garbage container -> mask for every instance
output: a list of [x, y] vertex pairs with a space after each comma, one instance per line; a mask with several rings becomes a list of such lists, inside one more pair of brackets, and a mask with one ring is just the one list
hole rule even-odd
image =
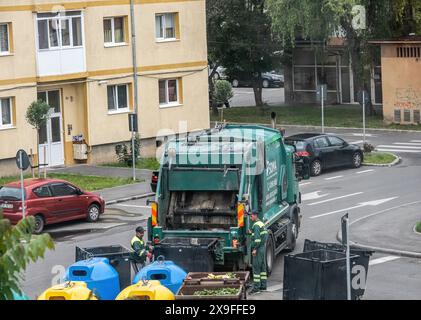
[[91, 290], [87, 288], [87, 284], [84, 282], [65, 282], [67, 283], [57, 285], [50, 288], [45, 291], [39, 296], [37, 300], [98, 300]]
[[175, 300], [174, 294], [167, 288], [162, 285], [158, 280], [153, 280], [149, 281], [141, 281], [136, 284], [130, 286], [125, 289], [117, 296], [116, 300]]
[[[328, 250], [341, 252], [346, 253], [346, 247], [340, 244], [336, 243], [323, 243], [306, 239], [304, 245], [304, 252], [312, 251], [317, 250], [324, 249]], [[365, 284], [367, 281], [370, 257], [376, 252], [370, 250], [360, 249], [351, 247], [350, 252], [351, 255], [356, 255], [359, 257], [355, 261], [355, 265], [362, 266], [364, 268], [365, 278]], [[362, 288], [352, 288], [353, 292], [354, 290], [353, 295], [357, 296], [357, 300], [358, 299], [362, 298], [365, 292], [365, 286]], [[354, 276], [361, 276], [357, 272]]]
[[[347, 300], [346, 255], [341, 252], [325, 250], [316, 250], [293, 255], [285, 256], [284, 265], [283, 300]], [[358, 256], [351, 254], [351, 266], [353, 266]], [[356, 300], [355, 292], [352, 298]]]
[[159, 257], [158, 260], [140, 270], [135, 277], [132, 283], [135, 284], [143, 280], [159, 280], [161, 284], [171, 290], [175, 295], [177, 292], [187, 275], [187, 273], [181, 268], [171, 261], [165, 261], [163, 257]]
[[160, 243], [155, 245], [154, 253], [155, 257], [164, 256], [166, 260], [172, 261], [187, 272], [212, 272], [214, 269], [214, 255], [218, 242], [218, 238], [183, 238], [169, 237], [163, 239]]
[[119, 278], [120, 288], [125, 288], [131, 284], [131, 271], [130, 250], [122, 246], [118, 245], [114, 245], [110, 246], [96, 247], [85, 248], [81, 248], [76, 246], [75, 258], [75, 262], [86, 260], [90, 258], [99, 257], [108, 258], [110, 263], [115, 269], [119, 273]]
[[108, 258], [91, 258], [91, 259], [79, 261], [70, 266], [66, 271], [65, 281], [82, 281], [86, 283], [88, 288], [94, 292], [96, 296], [103, 300], [114, 300], [120, 291], [119, 275], [115, 269], [110, 264]]

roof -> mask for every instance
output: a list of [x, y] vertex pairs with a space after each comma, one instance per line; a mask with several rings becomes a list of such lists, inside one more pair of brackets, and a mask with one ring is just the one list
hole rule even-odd
[[[35, 187], [46, 183], [57, 182], [65, 182], [67, 181], [56, 179], [50, 179], [37, 178], [33, 179], [25, 179], [24, 182], [24, 186], [27, 187]], [[11, 182], [5, 185], [5, 186], [9, 187], [20, 188], [21, 186], [21, 184], [20, 180], [18, 181]]]
[[410, 35], [401, 37], [389, 39], [383, 39], [373, 40], [369, 41], [369, 43], [374, 44], [421, 44], [421, 36], [419, 35]]
[[305, 140], [315, 138], [321, 136], [325, 136], [324, 134], [312, 133], [302, 133], [304, 134], [299, 134], [291, 136], [286, 138], [288, 140]]

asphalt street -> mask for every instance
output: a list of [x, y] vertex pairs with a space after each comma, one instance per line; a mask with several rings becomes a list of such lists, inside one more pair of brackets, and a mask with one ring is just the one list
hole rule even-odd
[[[230, 101], [230, 105], [233, 107], [242, 107], [255, 106], [255, 102], [254, 93], [252, 88], [233, 88], [234, 93], [234, 97]], [[263, 90], [263, 102], [271, 106], [277, 106], [281, 105], [285, 103], [284, 88], [268, 88]]]
[[[413, 227], [417, 221], [421, 220], [420, 206], [421, 180], [421, 133], [405, 133], [377, 131], [368, 131], [368, 139], [371, 143], [384, 149], [393, 150], [403, 159], [396, 167], [363, 167], [359, 169], [342, 169], [329, 171], [320, 176], [301, 183], [303, 223], [295, 253], [301, 252], [305, 239], [324, 242], [336, 242], [342, 214], [349, 213], [351, 222], [351, 240], [360, 244], [405, 250], [415, 252], [421, 252], [421, 236], [413, 233]], [[51, 233], [56, 240], [56, 250], [48, 253], [44, 260], [30, 266], [27, 270], [24, 291], [33, 298], [51, 285], [52, 278], [57, 279], [63, 269], [74, 261], [75, 245], [83, 247], [119, 244], [128, 247], [133, 228], [137, 225], [145, 225], [149, 212], [145, 199], [111, 205], [99, 224], [75, 223], [51, 227], [46, 231]], [[421, 259], [402, 257], [393, 254], [375, 253], [371, 259], [365, 299], [419, 299], [421, 295]], [[284, 254], [277, 257], [274, 271], [269, 280], [269, 291], [254, 297], [254, 299], [282, 299], [283, 261]], [[352, 143], [362, 143], [361, 131], [352, 130], [330, 130]], [[312, 130], [299, 128], [287, 128], [287, 135]]]

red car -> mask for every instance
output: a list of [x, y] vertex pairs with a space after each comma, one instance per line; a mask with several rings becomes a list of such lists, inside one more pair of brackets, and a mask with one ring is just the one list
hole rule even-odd
[[[80, 219], [86, 219], [90, 222], [95, 222], [99, 220], [99, 216], [104, 212], [105, 204], [104, 199], [100, 196], [89, 192], [85, 192], [76, 186], [64, 180], [50, 179], [27, 179], [24, 183], [27, 214], [35, 217], [36, 223], [34, 233], [38, 234], [42, 232], [45, 225]], [[10, 183], [0, 188], [0, 206], [3, 210], [4, 217], [10, 220], [12, 224], [16, 224], [22, 217], [21, 185], [20, 181]]]

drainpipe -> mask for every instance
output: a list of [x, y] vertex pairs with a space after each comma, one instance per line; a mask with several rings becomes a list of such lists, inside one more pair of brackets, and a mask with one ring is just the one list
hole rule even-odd
[[[131, 0], [130, 3], [131, 22], [132, 44], [132, 55], [133, 71], [133, 75], [134, 89], [133, 87], [134, 95], [134, 112], [136, 116], [138, 122], [138, 84], [137, 61], [137, 55], [136, 48], [137, 50], [136, 41], [136, 34], [135, 17], [135, 13], [134, 0]], [[135, 150], [135, 133], [133, 130], [132, 135], [132, 150], [133, 180], [136, 181], [136, 162], [134, 148]]]

